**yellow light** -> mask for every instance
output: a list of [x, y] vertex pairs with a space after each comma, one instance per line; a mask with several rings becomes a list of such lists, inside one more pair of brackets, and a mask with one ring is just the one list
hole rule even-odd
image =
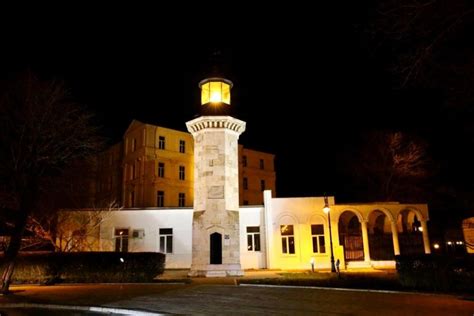
[[215, 103], [222, 102], [222, 99], [220, 91], [212, 91], [211, 93], [210, 102]]
[[441, 246], [437, 243], [436, 243], [433, 245], [434, 249], [439, 249], [440, 247]]
[[323, 209], [324, 213], [328, 214], [330, 212], [330, 208], [327, 204]]
[[204, 105], [210, 103], [221, 103], [230, 104], [230, 90], [232, 87], [232, 82], [226, 79], [220, 78], [209, 78], [204, 80], [199, 83], [199, 87], [201, 88], [201, 104]]
[[418, 229], [421, 233], [423, 231], [423, 227], [421, 226], [419, 226]]

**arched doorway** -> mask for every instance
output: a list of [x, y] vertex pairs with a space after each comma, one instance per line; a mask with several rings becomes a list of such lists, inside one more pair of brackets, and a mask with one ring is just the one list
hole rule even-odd
[[394, 253], [393, 240], [391, 228], [391, 224], [390, 220], [385, 213], [379, 210], [374, 210], [376, 211], [371, 212], [368, 218], [368, 229], [369, 243], [370, 255], [372, 260], [394, 260]]
[[351, 261], [359, 261], [364, 260], [364, 254], [362, 234], [361, 226], [359, 220], [357, 216], [354, 212], [350, 211], [344, 211], [339, 218], [338, 226], [339, 234], [339, 239], [340, 243], [344, 248], [344, 256], [346, 262]]
[[402, 211], [398, 214], [397, 221], [397, 225], [398, 235], [400, 247], [400, 252], [402, 255], [423, 254], [424, 250], [422, 228], [420, 220], [416, 214], [413, 210], [406, 209]]
[[222, 235], [216, 232], [210, 235], [210, 264], [222, 264]]

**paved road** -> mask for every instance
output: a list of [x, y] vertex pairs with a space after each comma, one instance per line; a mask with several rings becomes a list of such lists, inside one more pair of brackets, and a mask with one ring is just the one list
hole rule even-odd
[[197, 282], [192, 284], [148, 284], [53, 286], [13, 287], [17, 291], [14, 297], [0, 297], [0, 311], [2, 303], [29, 301], [27, 302], [103, 306], [141, 309], [176, 314], [202, 314], [251, 315], [264, 314], [287, 315], [443, 315], [474, 315], [474, 302], [447, 295], [430, 295], [324, 290], [300, 288], [282, 288], [254, 287], [204, 283]]

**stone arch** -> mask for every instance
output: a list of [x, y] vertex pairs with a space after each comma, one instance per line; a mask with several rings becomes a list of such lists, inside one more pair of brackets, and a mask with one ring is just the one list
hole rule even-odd
[[370, 256], [372, 260], [393, 260], [394, 256], [393, 235], [392, 227], [393, 220], [392, 222], [393, 217], [391, 213], [381, 209], [374, 209], [368, 213], [368, 222], [367, 226]]
[[362, 234], [362, 229], [361, 224], [363, 220], [362, 214], [356, 210], [350, 209], [344, 209], [340, 214], [337, 221], [338, 225], [339, 242], [344, 248], [344, 256], [345, 262], [352, 261], [359, 261], [364, 260], [364, 252]]
[[397, 228], [399, 241], [400, 245], [400, 253], [404, 255], [423, 254], [424, 252], [423, 235], [421, 229], [421, 221], [425, 219], [421, 212], [415, 208], [408, 207], [400, 210], [397, 215], [397, 220], [396, 224]]
[[278, 215], [276, 219], [276, 224], [279, 225], [285, 217], [289, 218], [292, 220], [292, 224], [297, 225], [295, 224], [299, 224], [298, 218], [293, 214], [289, 212], [283, 212]]
[[344, 208], [344, 209], [341, 213], [340, 211], [337, 218], [337, 222], [339, 222], [340, 218], [344, 213], [349, 211], [350, 212], [354, 213], [357, 217], [360, 223], [366, 219], [364, 217], [360, 211], [354, 208]]

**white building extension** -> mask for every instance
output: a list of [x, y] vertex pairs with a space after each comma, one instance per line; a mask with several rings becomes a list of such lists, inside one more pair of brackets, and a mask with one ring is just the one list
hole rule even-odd
[[[271, 191], [265, 191], [265, 206], [244, 206], [239, 208], [240, 254], [240, 262], [242, 269], [310, 269], [312, 259], [315, 269], [330, 269], [331, 256], [328, 217], [323, 211], [324, 197], [292, 198], [271, 198]], [[426, 204], [417, 204], [411, 205], [395, 203], [361, 204], [339, 205], [334, 203], [334, 197], [329, 197], [334, 259], [341, 261], [340, 269], [363, 267], [394, 267], [394, 254], [401, 254], [430, 252], [427, 228], [428, 212]], [[166, 269], [178, 268], [189, 269], [192, 263], [192, 240], [193, 208], [147, 208], [145, 209], [129, 209], [111, 212], [100, 226], [100, 240], [98, 244], [101, 251], [162, 252], [166, 254]], [[203, 259], [210, 261], [210, 250]], [[224, 235], [223, 244], [227, 241]]]

